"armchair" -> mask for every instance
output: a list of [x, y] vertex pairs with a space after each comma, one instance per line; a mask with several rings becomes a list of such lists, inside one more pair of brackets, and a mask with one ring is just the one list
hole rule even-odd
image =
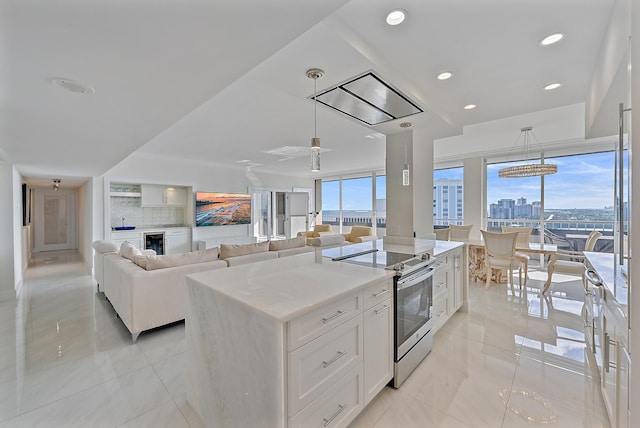
[[[553, 273], [555, 272], [581, 276], [583, 284], [586, 287], [585, 267], [584, 263], [585, 259], [583, 251], [576, 251], [558, 250], [551, 258], [548, 267], [548, 278], [543, 287], [542, 294], [546, 293], [550, 287]], [[602, 235], [600, 232], [592, 231], [587, 238], [584, 251], [593, 251], [594, 248], [597, 241]]]
[[312, 231], [298, 232], [296, 236], [306, 236], [306, 245], [310, 245], [313, 238], [321, 237], [321, 234], [327, 235], [328, 234], [333, 234], [332, 228], [330, 224], [317, 224]]
[[351, 243], [357, 243], [375, 240], [378, 238], [372, 234], [372, 227], [364, 226], [353, 226], [350, 232], [342, 234], [344, 236], [345, 240]]

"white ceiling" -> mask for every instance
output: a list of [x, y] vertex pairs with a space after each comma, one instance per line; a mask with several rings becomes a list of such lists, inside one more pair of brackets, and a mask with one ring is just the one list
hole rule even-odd
[[[311, 176], [307, 151], [313, 134], [313, 83], [304, 72], [318, 66], [326, 75], [317, 82], [319, 91], [370, 69], [415, 100], [427, 112], [410, 117], [409, 121], [435, 138], [462, 134], [462, 126], [584, 102], [615, 0], [322, 0], [188, 0], [6, 0], [0, 7], [0, 53], [2, 60], [0, 158], [12, 162], [31, 184], [50, 183], [51, 178], [62, 178], [64, 186], [102, 175], [134, 151], [173, 158], [180, 157], [271, 172]], [[322, 141], [322, 176], [384, 167], [384, 135], [400, 131], [399, 120], [371, 128], [323, 107], [318, 107], [318, 135]], [[95, 88], [94, 94], [82, 95], [64, 91], [48, 82], [53, 78], [68, 78]], [[394, 28], [383, 23], [386, 15], [394, 6], [408, 10], [407, 22]], [[556, 46], [540, 47], [537, 41], [556, 30], [567, 34]], [[303, 156], [289, 157], [264, 152], [289, 146], [298, 148]], [[451, 80], [438, 81], [435, 76], [446, 69], [455, 73]], [[557, 80], [564, 85], [555, 91], [543, 91], [541, 87]], [[476, 110], [464, 111], [463, 105], [478, 104]]]

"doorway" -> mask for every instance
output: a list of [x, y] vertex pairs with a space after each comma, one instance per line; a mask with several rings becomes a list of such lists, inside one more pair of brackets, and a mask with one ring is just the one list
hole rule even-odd
[[35, 188], [35, 192], [34, 209], [35, 213], [34, 232], [34, 252], [76, 249], [76, 195], [74, 190], [66, 190], [40, 189]]
[[296, 236], [297, 232], [307, 230], [308, 226], [308, 210], [310, 189], [305, 191], [298, 189], [294, 192], [269, 189], [250, 188], [249, 190], [252, 195], [252, 206], [253, 236], [259, 241], [275, 239], [283, 239]]

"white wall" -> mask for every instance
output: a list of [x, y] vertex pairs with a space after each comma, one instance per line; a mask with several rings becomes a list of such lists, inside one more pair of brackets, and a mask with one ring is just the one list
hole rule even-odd
[[[15, 202], [17, 197], [21, 195], [20, 190], [20, 180], [15, 184], [14, 179], [15, 170], [11, 164], [0, 162], [0, 201], [7, 201], [4, 203], [0, 204], [0, 230], [0, 273], [0, 301], [11, 300], [15, 299], [16, 279], [16, 267], [14, 263], [14, 254], [21, 254], [21, 244], [16, 243], [14, 230], [18, 227], [15, 218]], [[17, 220], [20, 221], [19, 227], [21, 228], [21, 220]]]
[[93, 194], [93, 180], [89, 180], [77, 190], [77, 201], [78, 237], [78, 250], [85, 262], [89, 267], [93, 267], [93, 249], [91, 244], [93, 240], [93, 234], [92, 236], [93, 226], [92, 204]]
[[[313, 188], [315, 180], [288, 176], [267, 174], [233, 166], [227, 167], [216, 166], [203, 162], [192, 162], [134, 153], [109, 171], [102, 177], [95, 181], [100, 181], [101, 185], [94, 185], [94, 210], [99, 206], [97, 199], [105, 203], [104, 187], [106, 183], [114, 181], [138, 183], [174, 185], [191, 187], [194, 192], [199, 191], [241, 193], [246, 193], [250, 187], [255, 187], [291, 190], [295, 187]], [[194, 241], [212, 239], [229, 236], [248, 236], [250, 231], [250, 225], [240, 225], [236, 226], [226, 226], [193, 228], [192, 237]], [[100, 215], [93, 215], [94, 220], [101, 225], [93, 224], [94, 239], [104, 239], [105, 223], [105, 217]], [[189, 219], [184, 219], [193, 225], [193, 208], [184, 211], [189, 213]], [[95, 213], [104, 213], [103, 208]]]

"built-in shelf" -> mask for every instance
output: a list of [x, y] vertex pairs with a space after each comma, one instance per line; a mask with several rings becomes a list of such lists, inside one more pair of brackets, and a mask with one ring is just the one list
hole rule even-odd
[[110, 192], [110, 194], [111, 197], [128, 197], [139, 198], [141, 197], [141, 193], [139, 192], [113, 192], [114, 191]]

